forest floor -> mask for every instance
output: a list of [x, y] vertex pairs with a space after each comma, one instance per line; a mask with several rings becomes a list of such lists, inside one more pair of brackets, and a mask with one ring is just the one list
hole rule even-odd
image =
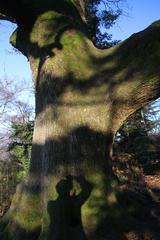
[[[117, 196], [119, 201], [118, 203], [122, 208], [121, 214], [115, 225], [116, 227], [110, 232], [110, 236], [108, 236], [108, 240], [160, 240], [160, 175], [148, 175], [144, 174], [143, 170], [140, 166], [135, 163], [134, 159], [128, 159], [128, 157], [122, 155], [118, 157], [113, 158], [113, 169], [115, 173], [120, 181], [120, 185], [118, 187], [118, 194]], [[117, 233], [115, 235], [115, 229], [117, 229], [116, 231]]]
[[[135, 205], [137, 205], [137, 212], [135, 211], [132, 212], [134, 220], [134, 230], [130, 229], [127, 233], [124, 234], [126, 240], [160, 240], [160, 176], [153, 175], [142, 175], [142, 178], [137, 182], [132, 182], [122, 185], [121, 187], [126, 195], [128, 195], [128, 199], [133, 197], [133, 201], [135, 201]], [[135, 217], [134, 219], [134, 215], [135, 213]], [[138, 204], [136, 202], [137, 200]]]

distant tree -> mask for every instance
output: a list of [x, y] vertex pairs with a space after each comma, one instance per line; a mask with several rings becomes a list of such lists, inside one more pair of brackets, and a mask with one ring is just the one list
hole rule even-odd
[[[105, 1], [97, 0], [89, 0], [87, 1], [83, 0], [78, 2], [82, 11], [82, 14], [83, 18], [87, 24], [93, 41], [96, 46], [102, 48], [107, 48], [117, 44], [120, 41], [112, 40], [112, 35], [108, 33], [108, 29], [109, 29], [114, 25], [118, 18], [122, 13], [122, 10], [119, 5], [122, 1], [122, 0]], [[102, 26], [105, 30], [103, 33], [101, 30]]]
[[14, 104], [17, 99], [19, 94], [22, 92], [23, 88], [23, 87], [18, 84], [13, 80], [10, 80], [5, 77], [3, 78], [5, 79], [0, 79], [0, 121], [4, 121], [4, 117], [7, 110], [12, 108]]
[[0, 121], [1, 125], [8, 127], [11, 121], [15, 118], [19, 119], [22, 122], [29, 121], [29, 118], [34, 117], [34, 111], [33, 106], [27, 102], [25, 102], [21, 100], [24, 96], [28, 95], [29, 91], [31, 94], [31, 91], [32, 87], [27, 82], [23, 81], [17, 83], [17, 81], [8, 79], [8, 77], [4, 76], [4, 78], [0, 79]]
[[[17, 163], [18, 161], [20, 166], [21, 163], [21, 169], [20, 174], [23, 175], [19, 178], [22, 179], [22, 176], [26, 175], [29, 167], [29, 162], [31, 157], [31, 153], [32, 141], [34, 124], [33, 117], [33, 107], [31, 106], [27, 103], [20, 101], [16, 101], [15, 104], [15, 108], [16, 110], [15, 115], [12, 115], [10, 121], [11, 121], [9, 141], [8, 150], [12, 154], [12, 158], [17, 159]], [[23, 169], [24, 175], [22, 172]]]
[[121, 150], [122, 151], [127, 152], [134, 153], [141, 150], [142, 149], [144, 150], [144, 144], [148, 138], [149, 128], [148, 128], [151, 123], [147, 117], [146, 113], [145, 115], [144, 113], [144, 109], [140, 109], [135, 113], [130, 116], [125, 122], [119, 130], [117, 134], [117, 139], [118, 145]]
[[17, 182], [18, 182], [22, 181], [27, 174], [28, 172], [31, 155], [32, 142], [33, 128], [33, 122], [28, 122], [30, 123], [22, 124], [13, 124], [12, 127], [13, 131], [11, 136], [10, 137], [10, 143], [8, 147], [8, 151], [10, 152], [10, 158], [14, 160], [13, 161], [17, 162], [17, 172], [15, 172], [15, 173], [17, 177]]
[[15, 123], [19, 124], [20, 123], [27, 123], [34, 119], [34, 107], [29, 104], [28, 102], [24, 102], [21, 100], [22, 96], [26, 96], [28, 94], [27, 93], [31, 92], [30, 85], [22, 81], [19, 83], [16, 82], [16, 80], [9, 80], [7, 76], [6, 78], [4, 75], [4, 79], [0, 79], [0, 123], [1, 127], [0, 132], [0, 147], [1, 159], [5, 158], [5, 154], [7, 150], [8, 144], [10, 143], [11, 127], [12, 124]]
[[23, 122], [25, 123], [20, 122], [12, 123], [11, 128], [10, 126], [11, 131], [11, 135], [9, 137], [10, 142], [7, 142], [7, 147], [5, 144], [4, 146], [4, 150], [5, 154], [1, 155], [0, 160], [0, 183], [1, 181], [0, 188], [0, 215], [4, 215], [4, 214], [9, 207], [14, 193], [15, 193], [16, 187], [18, 183], [24, 179], [28, 172], [30, 159], [31, 155], [32, 140], [33, 130], [33, 121], [29, 121], [31, 122]]
[[[127, 119], [117, 133], [115, 140], [115, 143], [114, 148], [116, 153], [126, 153], [133, 154], [136, 160], [138, 160], [139, 164], [142, 164], [146, 172], [146, 168], [145, 166], [147, 163], [147, 168], [152, 168], [151, 167], [151, 165], [157, 161], [157, 157], [159, 153], [158, 149], [159, 143], [159, 137], [158, 137], [160, 133], [159, 128], [160, 121], [159, 120], [160, 107], [158, 106], [159, 102], [160, 101], [156, 101], [156, 102], [151, 103], [137, 111], [129, 117]], [[149, 173], [149, 169], [147, 170]]]
[[0, 82], [0, 123], [5, 129], [1, 129], [0, 136], [0, 186], [0, 216], [4, 215], [4, 214], [8, 209], [10, 205], [13, 195], [15, 192], [17, 184], [25, 177], [28, 171], [31, 153], [32, 138], [33, 132], [33, 118], [34, 114], [33, 107], [26, 103], [19, 100], [19, 97], [26, 94], [26, 89], [29, 86], [24, 85], [23, 82], [17, 84], [15, 80], [8, 80], [7, 78], [3, 78]]

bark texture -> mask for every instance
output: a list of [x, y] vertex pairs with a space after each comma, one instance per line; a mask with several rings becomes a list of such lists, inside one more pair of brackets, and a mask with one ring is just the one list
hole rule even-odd
[[[19, 25], [17, 31], [11, 36], [11, 43], [25, 54], [29, 58], [35, 85], [36, 107], [36, 115], [31, 164], [28, 178], [18, 187], [10, 210], [2, 221], [2, 239], [14, 239], [18, 240], [25, 239], [45, 239], [62, 240], [77, 239], [81, 240], [90, 239], [100, 239], [106, 236], [105, 226], [110, 212], [116, 216], [116, 208], [118, 204], [115, 193], [108, 188], [112, 184], [110, 180], [111, 170], [110, 164], [112, 143], [116, 132], [128, 116], [142, 106], [160, 95], [160, 71], [159, 67], [160, 57], [160, 24], [159, 20], [145, 30], [132, 36], [120, 44], [107, 50], [97, 49], [92, 43], [84, 23], [81, 19], [75, 5], [67, 5], [63, 8], [58, 4], [50, 7], [49, 2], [44, 6], [41, 0], [38, 8], [35, 0], [33, 5], [27, 4], [32, 9], [29, 23], [27, 16], [20, 18], [18, 14], [14, 17], [10, 8], [9, 17], [17, 18]], [[28, 23], [26, 28], [24, 20]]]

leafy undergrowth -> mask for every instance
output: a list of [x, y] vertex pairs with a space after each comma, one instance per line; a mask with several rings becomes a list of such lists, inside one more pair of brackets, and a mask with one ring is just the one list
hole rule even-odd
[[132, 155], [124, 154], [120, 154], [113, 157], [113, 170], [115, 174], [118, 178], [119, 182], [117, 193], [118, 204], [121, 206], [120, 215], [119, 219], [114, 219], [115, 223], [116, 230], [119, 234], [119, 237], [115, 236], [114, 229], [111, 235], [112, 236], [107, 238], [111, 240], [117, 239], [128, 240], [160, 240], [160, 180], [160, 176], [156, 175], [144, 175], [142, 167], [135, 160]]

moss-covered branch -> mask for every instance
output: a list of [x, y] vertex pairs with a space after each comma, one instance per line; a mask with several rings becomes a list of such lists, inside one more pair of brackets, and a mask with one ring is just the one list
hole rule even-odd
[[117, 47], [113, 48], [113, 52], [112, 57], [114, 62], [117, 63], [116, 68], [114, 68], [114, 73], [112, 76], [112, 97], [115, 103], [117, 103], [120, 109], [127, 108], [134, 111], [144, 105], [160, 96], [160, 71], [159, 67], [160, 59], [160, 21], [156, 21], [144, 30], [138, 33], [134, 34], [128, 39], [123, 42]]

